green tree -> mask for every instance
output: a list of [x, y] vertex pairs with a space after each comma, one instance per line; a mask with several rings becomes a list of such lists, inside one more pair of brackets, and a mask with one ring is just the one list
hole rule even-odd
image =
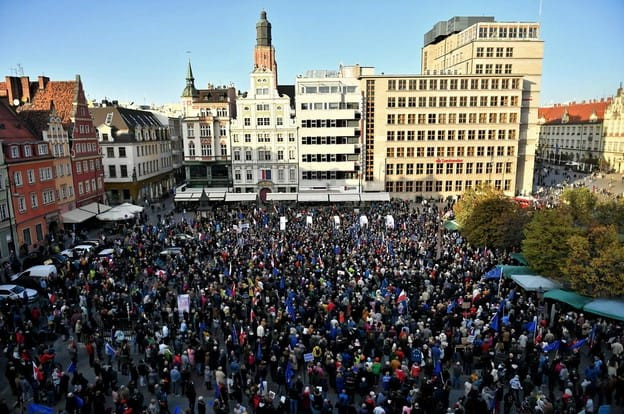
[[562, 270], [570, 253], [569, 238], [579, 232], [573, 226], [573, 220], [571, 214], [565, 209], [548, 209], [536, 211], [531, 220], [524, 230], [525, 239], [522, 243], [522, 251], [532, 269], [540, 274], [562, 280]]
[[478, 201], [474, 206], [470, 215], [466, 220], [462, 228], [462, 232], [470, 244], [477, 246], [485, 246], [504, 249], [509, 249], [519, 246], [522, 240], [524, 227], [528, 221], [528, 213], [517, 205], [514, 201], [506, 197], [502, 197], [494, 196]]
[[561, 198], [572, 217], [575, 224], [583, 226], [589, 225], [593, 220], [593, 213], [597, 203], [597, 196], [584, 186], [580, 188], [570, 188], [563, 191]]
[[624, 233], [624, 198], [620, 198], [619, 200], [609, 200], [598, 202], [595, 208], [594, 215], [597, 222], [601, 225], [608, 226], [612, 225], [616, 226], [616, 231], [619, 233]]
[[624, 294], [624, 247], [618, 241], [615, 226], [595, 226], [585, 233], [571, 236], [568, 240], [569, 256], [561, 270], [573, 289], [583, 294], [596, 297], [617, 296]]
[[453, 208], [455, 216], [455, 220], [463, 227], [466, 225], [476, 206], [485, 200], [492, 199], [503, 199], [507, 197], [500, 191], [490, 186], [480, 186], [482, 187], [471, 188], [464, 191], [460, 200], [455, 204]]

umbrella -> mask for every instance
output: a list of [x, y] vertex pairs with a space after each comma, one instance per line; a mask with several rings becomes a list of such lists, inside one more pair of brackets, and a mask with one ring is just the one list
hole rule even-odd
[[144, 209], [144, 207], [138, 206], [127, 202], [115, 207], [115, 209], [119, 209], [120, 210], [129, 212], [134, 214], [142, 212]]
[[121, 221], [131, 219], [135, 217], [133, 213], [126, 211], [121, 210], [114, 208], [106, 212], [100, 214], [96, 216], [99, 220], [104, 221]]

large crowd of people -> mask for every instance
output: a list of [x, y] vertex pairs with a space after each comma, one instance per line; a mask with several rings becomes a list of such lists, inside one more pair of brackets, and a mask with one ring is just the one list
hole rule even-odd
[[[363, 206], [221, 206], [182, 218], [166, 215], [153, 225], [144, 218], [125, 226], [119, 234], [102, 238], [102, 243], [115, 249], [111, 255], [100, 256], [94, 252], [70, 260], [55, 279], [45, 281], [49, 300], [27, 304], [24, 299], [6, 300], [0, 306], [0, 342], [7, 359], [5, 375], [15, 401], [25, 407], [32, 404], [55, 407], [55, 412], [136, 414], [193, 413], [389, 414], [394, 413], [597, 413], [601, 405], [623, 406], [622, 325], [560, 306], [553, 321], [541, 294], [525, 292], [508, 280], [482, 277], [497, 264], [512, 262], [509, 253], [469, 246], [458, 232], [445, 231], [441, 220], [450, 207], [394, 201]], [[59, 343], [68, 348], [70, 366], [58, 364]], [[11, 412], [12, 400], [0, 401], [0, 412]]]

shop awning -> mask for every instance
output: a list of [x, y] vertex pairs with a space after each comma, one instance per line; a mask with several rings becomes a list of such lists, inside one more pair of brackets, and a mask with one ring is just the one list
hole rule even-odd
[[356, 193], [340, 193], [336, 194], [329, 194], [329, 201], [332, 202], [359, 202], [360, 200], [360, 195]]
[[82, 206], [78, 208], [82, 209], [80, 210], [85, 210], [94, 214], [99, 214], [107, 211], [111, 209], [112, 208], [111, 206], [95, 202]]
[[208, 194], [209, 200], [214, 201], [223, 201], [225, 197], [226, 192], [211, 192]]
[[64, 224], [78, 224], [83, 222], [95, 216], [96, 214], [85, 210], [79, 209], [74, 209], [61, 214], [62, 220]]
[[534, 275], [534, 273], [529, 267], [525, 266], [518, 266], [502, 265], [502, 270], [504, 277], [508, 278], [512, 278], [510, 277], [515, 274], [521, 275], [519, 274], [528, 275]]
[[527, 291], [540, 291], [545, 292], [550, 290], [559, 288], [560, 284], [550, 279], [546, 278], [542, 276], [530, 275], [515, 274], [511, 276], [511, 279], [519, 285], [523, 289]]
[[231, 193], [229, 192], [225, 194], [225, 201], [228, 202], [255, 202], [257, 198], [257, 193]]
[[369, 192], [365, 193], [361, 193], [361, 201], [363, 202], [376, 201], [390, 201], [390, 194], [387, 192]]
[[298, 201], [301, 202], [328, 202], [328, 194], [326, 193], [299, 193], [298, 196]]
[[448, 220], [444, 222], [444, 226], [447, 230], [451, 231], [455, 231], [459, 230], [460, 226], [459, 225], [456, 221], [452, 220]]
[[525, 257], [522, 253], [515, 252], [510, 255], [512, 258], [521, 264], [525, 266], [529, 265], [528, 264], [528, 262]]
[[597, 315], [617, 320], [624, 321], [624, 298], [599, 298], [589, 301], [583, 308], [584, 311]]
[[576, 309], [582, 309], [584, 305], [592, 301], [592, 298], [585, 296], [580, 295], [574, 292], [558, 289], [554, 289], [549, 291], [544, 294], [544, 298], [554, 300], [565, 303], [571, 306]]
[[199, 198], [197, 194], [189, 192], [180, 192], [182, 193], [177, 193], [174, 198], [174, 201], [177, 202], [190, 201], [194, 199], [194, 197], [196, 201]]
[[266, 197], [267, 202], [268, 201], [297, 201], [297, 193], [268, 193]]

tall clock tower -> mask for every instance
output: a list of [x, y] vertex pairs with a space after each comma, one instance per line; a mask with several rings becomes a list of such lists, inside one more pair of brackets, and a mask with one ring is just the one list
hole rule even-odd
[[257, 42], [254, 51], [254, 70], [261, 70], [273, 72], [274, 84], [277, 87], [277, 66], [275, 58], [275, 50], [271, 42], [271, 24], [267, 19], [266, 11], [262, 10], [260, 14], [260, 19], [256, 25], [257, 36], [256, 37]]

